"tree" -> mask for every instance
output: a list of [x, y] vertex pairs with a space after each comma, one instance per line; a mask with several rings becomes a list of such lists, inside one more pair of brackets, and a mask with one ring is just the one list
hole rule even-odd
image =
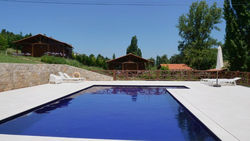
[[224, 3], [224, 17], [226, 21], [226, 30], [225, 43], [224, 52], [227, 56], [230, 65], [229, 69], [235, 71], [237, 70], [242, 71], [250, 71], [250, 0], [225, 0]]
[[166, 54], [165, 54], [161, 56], [160, 64], [161, 62], [161, 64], [165, 64], [169, 63], [169, 62], [168, 58]]
[[155, 66], [155, 59], [152, 57], [147, 60], [151, 61], [148, 66], [148, 69], [153, 69]]
[[5, 51], [8, 47], [8, 41], [3, 37], [4, 36], [0, 34], [0, 50]]
[[106, 66], [106, 59], [100, 54], [99, 53], [96, 59], [96, 65], [100, 67], [105, 68]]
[[165, 55], [159, 56], [157, 55], [156, 60], [156, 64], [157, 68], [160, 64], [168, 64], [169, 62], [168, 58], [166, 54], [163, 54]]
[[6, 29], [2, 29], [0, 34], [2, 39], [3, 37], [5, 41], [6, 39], [7, 43], [7, 47], [10, 48], [17, 49], [21, 49], [21, 46], [18, 46], [12, 42], [28, 37], [33, 35], [31, 33], [29, 34], [23, 35], [21, 31], [19, 34], [15, 34], [12, 32], [7, 31]]
[[183, 56], [180, 54], [175, 54], [172, 56], [171, 57], [169, 60], [170, 63], [173, 64], [179, 64], [184, 63]]
[[115, 53], [113, 53], [112, 58], [112, 59], [116, 59]]
[[141, 53], [140, 47], [139, 49], [137, 43], [138, 41], [136, 36], [133, 36], [131, 40], [131, 44], [129, 45], [127, 49], [126, 54], [132, 53], [133, 54], [141, 57], [142, 55], [142, 51]]
[[188, 49], [184, 51], [185, 57], [185, 62], [192, 68], [194, 68], [200, 70], [206, 70], [211, 68], [215, 68], [217, 52], [217, 49], [213, 48], [211, 49], [204, 49], [201, 51], [194, 49]]
[[88, 59], [89, 61], [89, 66], [95, 66], [96, 64], [96, 59], [94, 55], [92, 54], [90, 54], [88, 58], [90, 59]]
[[105, 58], [100, 54], [98, 54], [96, 58], [93, 54], [91, 54], [88, 56], [85, 54], [75, 54], [75, 59], [84, 65], [93, 66], [101, 67], [105, 69], [107, 69], [107, 65], [106, 61], [109, 60], [106, 56]]
[[160, 56], [157, 55], [156, 59], [155, 63], [156, 61], [156, 63], [157, 68], [160, 64], [160, 60], [161, 60]]
[[[211, 37], [210, 35], [213, 29], [218, 30], [220, 30], [216, 25], [221, 22], [222, 13], [222, 9], [217, 7], [216, 3], [209, 7], [206, 1], [202, 1], [198, 2], [199, 1], [192, 3], [188, 14], [180, 16], [179, 21], [177, 28], [179, 28], [179, 34], [182, 39], [179, 43], [178, 50], [180, 51], [180, 55], [182, 56], [185, 63], [191, 66], [196, 69], [208, 69], [215, 65], [214, 64], [213, 58], [212, 60], [206, 60], [207, 57], [211, 58], [212, 57], [208, 55], [213, 55], [211, 48], [217, 46], [221, 43]], [[202, 61], [204, 62], [197, 63], [197, 60]], [[195, 56], [191, 54], [194, 52]]]

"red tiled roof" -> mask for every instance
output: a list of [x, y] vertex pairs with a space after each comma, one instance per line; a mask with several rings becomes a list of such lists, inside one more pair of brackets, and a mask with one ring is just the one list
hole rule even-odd
[[165, 67], [168, 66], [169, 70], [191, 70], [193, 69], [189, 67], [185, 64], [160, 64], [161, 67]]

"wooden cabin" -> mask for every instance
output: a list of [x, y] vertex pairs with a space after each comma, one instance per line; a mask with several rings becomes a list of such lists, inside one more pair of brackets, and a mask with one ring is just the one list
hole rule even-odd
[[107, 61], [109, 71], [110, 70], [145, 70], [147, 65], [151, 62], [152, 61], [150, 61], [139, 56], [137, 56], [131, 53], [130, 53], [126, 55], [112, 60]]
[[72, 46], [68, 44], [46, 36], [41, 34], [39, 34], [19, 40], [14, 42], [17, 45], [22, 46], [21, 53], [27, 56], [40, 57], [44, 55], [50, 55], [62, 57], [71, 58], [72, 56], [72, 52], [73, 48]]

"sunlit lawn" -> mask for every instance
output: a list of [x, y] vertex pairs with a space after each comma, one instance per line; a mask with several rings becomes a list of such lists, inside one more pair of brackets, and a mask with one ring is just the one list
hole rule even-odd
[[[41, 62], [41, 57], [32, 57], [22, 56], [18, 56], [7, 54], [3, 52], [0, 52], [0, 63], [18, 63], [33, 64], [44, 64], [44, 62]], [[79, 68], [81, 68], [89, 70], [103, 70], [103, 69], [99, 67], [89, 66], [84, 65], [80, 65]], [[66, 62], [70, 62], [72, 60], [68, 59], [67, 59], [68, 61]]]

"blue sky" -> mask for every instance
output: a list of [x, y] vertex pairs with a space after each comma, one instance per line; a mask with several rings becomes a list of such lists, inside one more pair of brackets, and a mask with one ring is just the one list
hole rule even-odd
[[[89, 1], [87, 2], [162, 2], [170, 5], [166, 6], [127, 6], [115, 5], [111, 6], [85, 5], [67, 5], [23, 3], [7, 2], [0, 0], [0, 14], [1, 20], [0, 29], [4, 28], [15, 33], [23, 32], [24, 34], [29, 33], [36, 34], [41, 33], [54, 38], [73, 45], [75, 52], [88, 54], [101, 54], [110, 58], [114, 52], [117, 56], [125, 55], [127, 46], [130, 44], [131, 37], [137, 35], [139, 48], [141, 48], [143, 57], [147, 58], [154, 57], [165, 54], [169, 57], [177, 53], [178, 40], [180, 40], [176, 26], [178, 23], [178, 18], [183, 14], [187, 13], [192, 2], [197, 0], [148, 0], [140, 1], [136, 0], [116, 1], [99, 0]], [[222, 30], [213, 32], [213, 37], [224, 43], [225, 25], [224, 19], [223, 22], [218, 25]], [[78, 1], [56, 0], [60, 2], [86, 2], [87, 0]], [[221, 0], [218, 4], [219, 8], [223, 6], [223, 1]], [[209, 5], [217, 0], [208, 0]]]

